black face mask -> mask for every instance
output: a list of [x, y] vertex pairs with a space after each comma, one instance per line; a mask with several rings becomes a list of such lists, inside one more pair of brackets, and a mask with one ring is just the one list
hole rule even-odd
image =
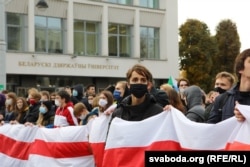
[[226, 93], [226, 90], [219, 87], [217, 87], [213, 90], [219, 93], [220, 94], [224, 93], [225, 91]]
[[51, 100], [52, 105], [55, 105], [55, 100]]
[[148, 92], [147, 88], [147, 84], [130, 84], [130, 93], [134, 95], [136, 98], [140, 98], [142, 97]]

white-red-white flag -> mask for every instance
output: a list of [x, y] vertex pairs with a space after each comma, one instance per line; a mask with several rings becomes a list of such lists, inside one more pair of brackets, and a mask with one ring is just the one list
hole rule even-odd
[[83, 166], [90, 167], [94, 167], [94, 159], [90, 147], [88, 140], [88, 131], [86, 126], [71, 126], [60, 128], [49, 129], [45, 128], [39, 128], [35, 126], [31, 127], [26, 127], [23, 125], [5, 125], [0, 128], [0, 139], [1, 143], [0, 148], [0, 158], [1, 166], [6, 167], [20, 166], [27, 167], [38, 167], [51, 166], [66, 167], [70, 166], [75, 167]]
[[103, 114], [98, 117], [95, 118], [91, 123], [91, 127], [89, 140], [93, 153], [96, 167], [101, 167], [103, 166], [102, 162], [103, 163], [104, 150], [107, 137], [107, 134], [111, 117], [112, 116]]
[[107, 132], [109, 127], [110, 117], [104, 115], [92, 120], [90, 134], [88, 126], [72, 126], [52, 129], [40, 128], [36, 126], [31, 127], [22, 125], [12, 125], [6, 124], [0, 127], [0, 158], [1, 166], [7, 167], [18, 166], [24, 167], [39, 166], [68, 166], [105, 167], [128, 167], [132, 166], [143, 167], [145, 158], [145, 151], [166, 151], [173, 150], [177, 151], [182, 150], [250, 150], [250, 106], [238, 105], [237, 107], [246, 118], [246, 122], [240, 123], [233, 117], [217, 124], [196, 123], [189, 120], [179, 111], [173, 108], [169, 111], [157, 115], [142, 121], [135, 122], [125, 121], [119, 118], [115, 118], [112, 122], [107, 136]]
[[2, 126], [0, 126], [0, 160], [1, 166], [8, 167], [19, 166], [23, 167], [27, 166], [28, 159], [29, 155], [29, 151], [32, 144], [35, 138], [37, 131], [40, 128], [36, 127], [26, 127], [23, 125], [15, 125], [5, 124]]
[[[178, 151], [183, 150], [242, 150], [240, 149], [250, 150], [250, 127], [249, 120], [240, 123], [233, 117], [231, 118], [216, 124], [197, 123], [189, 120], [179, 111], [173, 108], [168, 112], [164, 112], [155, 116], [142, 121], [135, 122], [127, 121], [117, 118], [112, 121], [106, 144], [103, 162], [103, 167], [120, 167], [118, 166], [128, 167], [132, 166], [143, 167], [145, 159], [144, 155], [146, 150], [155, 151], [167, 151], [174, 150]], [[239, 105], [238, 107], [247, 118], [248, 119], [250, 112], [250, 107]]]

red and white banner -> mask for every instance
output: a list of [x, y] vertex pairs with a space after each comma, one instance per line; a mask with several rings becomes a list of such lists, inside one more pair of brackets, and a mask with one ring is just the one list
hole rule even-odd
[[238, 122], [235, 117], [228, 119], [217, 124], [196, 123], [189, 120], [179, 111], [173, 108], [170, 112], [164, 112], [148, 119], [138, 122], [125, 121], [118, 118], [115, 118], [112, 122], [106, 144], [103, 165], [105, 167], [110, 167], [108, 166], [117, 167], [121, 166], [124, 167], [129, 167], [133, 166], [140, 167], [144, 167], [144, 154], [146, 150], [157, 151], [163, 150], [167, 151], [174, 150], [250, 150], [250, 106], [239, 105], [238, 108], [247, 119], [247, 120], [242, 123]]
[[38, 127], [25, 127], [22, 125], [12, 125], [6, 124], [0, 127], [0, 143], [1, 141], [0, 148], [0, 158], [1, 166], [11, 167], [12, 166], [27, 166], [27, 162], [28, 160], [30, 147], [33, 142], [35, 138]]
[[50, 129], [34, 127], [26, 127], [22, 125], [10, 125], [6, 124], [0, 127], [0, 160], [1, 166], [7, 167], [18, 166], [28, 167], [35, 166], [55, 166], [64, 167], [62, 166], [106, 167], [135, 166], [140, 167], [144, 167], [144, 152], [147, 150], [161, 151], [160, 150], [229, 150], [250, 150], [250, 106], [238, 105], [239, 109], [246, 118], [246, 122], [240, 123], [233, 117], [217, 124], [196, 123], [189, 120], [179, 111], [173, 108], [169, 111], [157, 115], [142, 121], [134, 122], [126, 121], [116, 118], [113, 120], [107, 138], [107, 131], [110, 120], [110, 116], [103, 115], [93, 120], [90, 132], [88, 126], [72, 126], [60, 128]]
[[95, 161], [96, 167], [102, 167], [103, 165], [103, 158], [104, 154], [105, 144], [107, 137], [108, 130], [111, 117], [110, 115], [105, 115], [103, 114], [98, 117], [95, 118], [92, 123], [91, 126], [89, 141], [90, 142], [94, 157]]
[[68, 166], [77, 167], [81, 166], [92, 167], [94, 166], [94, 159], [90, 147], [88, 140], [88, 131], [86, 126], [67, 126], [69, 127], [51, 129], [34, 127], [26, 127], [22, 125], [10, 125], [6, 124], [0, 128], [0, 139], [1, 143], [0, 148], [0, 158], [1, 166], [6, 167], [21, 166], [26, 167], [40, 167], [49, 166], [54, 167], [58, 166], [61, 167]]

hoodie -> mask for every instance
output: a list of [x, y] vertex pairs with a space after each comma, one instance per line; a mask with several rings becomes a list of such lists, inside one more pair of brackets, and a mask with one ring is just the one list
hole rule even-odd
[[88, 99], [87, 98], [83, 96], [84, 88], [82, 84], [76, 84], [78, 85], [73, 86], [73, 90], [76, 90], [77, 92], [77, 96], [73, 96], [71, 99], [71, 101], [74, 103], [72, 104], [76, 104], [78, 102], [82, 102], [86, 107], [88, 111], [91, 111], [92, 110], [92, 106], [88, 103]]
[[185, 89], [183, 93], [186, 98], [187, 106], [187, 110], [186, 117], [193, 121], [198, 122], [204, 122], [204, 118], [205, 108], [202, 104], [202, 98], [203, 94], [200, 88], [200, 87], [193, 85], [194, 86], [189, 86], [189, 87]]
[[77, 91], [77, 96], [73, 96], [79, 101], [81, 101], [83, 97], [83, 92], [84, 88], [83, 85], [79, 84], [78, 84], [74, 86], [73, 85], [73, 89]]

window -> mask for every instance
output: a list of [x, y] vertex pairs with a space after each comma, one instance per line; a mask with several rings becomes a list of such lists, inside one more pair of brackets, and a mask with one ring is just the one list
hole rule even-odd
[[35, 50], [36, 52], [55, 53], [63, 53], [63, 29], [62, 20], [59, 18], [44, 17], [40, 16], [35, 16]]
[[159, 0], [140, 0], [140, 6], [150, 8], [158, 9], [159, 7]]
[[159, 59], [159, 28], [141, 27], [140, 30], [140, 50], [141, 58], [155, 59]]
[[109, 35], [109, 56], [127, 57], [130, 57], [131, 48], [130, 44], [131, 42], [130, 27], [126, 25], [109, 24], [109, 29], [108, 27]]
[[25, 27], [25, 19], [24, 15], [11, 13], [7, 13], [7, 34], [7, 50], [24, 51], [25, 49], [25, 29], [27, 32], [27, 27]]
[[99, 51], [98, 50], [99, 46], [98, 37], [99, 37], [98, 32], [98, 23], [93, 22], [77, 21], [78, 20], [74, 21], [74, 54], [77, 55], [99, 55]]
[[108, 0], [108, 2], [113, 3], [121, 4], [128, 5], [132, 5], [132, 0]]

